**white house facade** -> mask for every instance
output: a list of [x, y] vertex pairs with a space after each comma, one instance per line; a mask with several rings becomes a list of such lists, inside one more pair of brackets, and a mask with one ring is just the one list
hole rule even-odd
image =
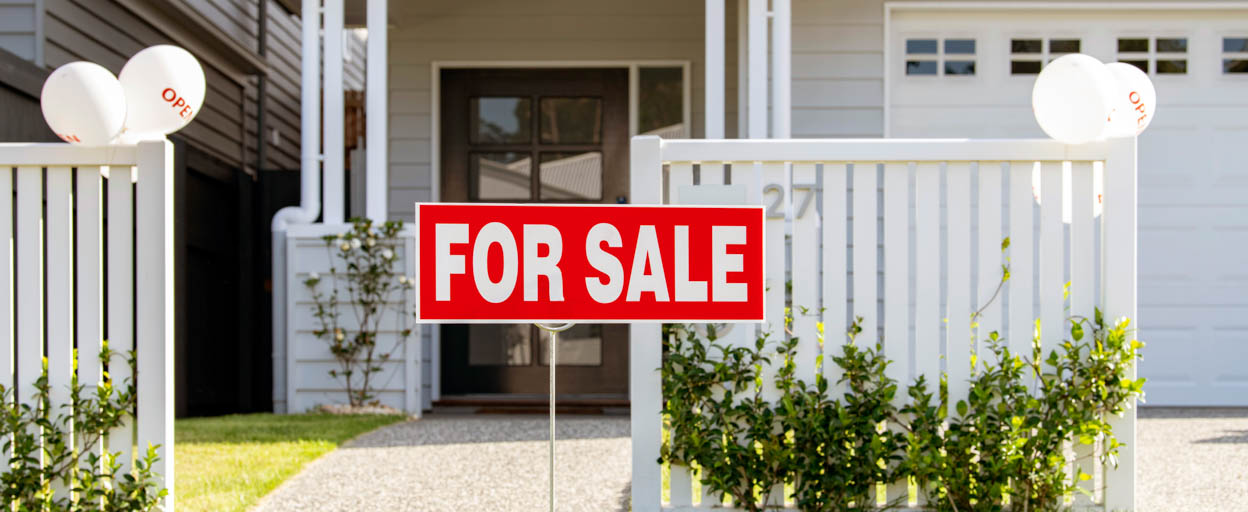
[[[1042, 138], [1028, 108], [1032, 81], [1048, 60], [1065, 53], [1086, 53], [1102, 60], [1134, 63], [1149, 73], [1160, 96], [1157, 119], [1139, 141], [1139, 328], [1148, 346], [1140, 368], [1151, 405], [1248, 406], [1248, 257], [1248, 164], [1238, 144], [1248, 136], [1248, 2], [1111, 2], [807, 0], [709, 0], [702, 2], [576, 0], [352, 1], [325, 0], [325, 138], [335, 141], [334, 95], [341, 93], [341, 49], [330, 43], [345, 25], [369, 28], [367, 213], [411, 221], [416, 201], [629, 202], [628, 137], [649, 132], [671, 138]], [[424, 327], [388, 365], [381, 401], [417, 413], [433, 404], [458, 405], [545, 403], [545, 337], [531, 325]], [[321, 200], [316, 175], [322, 155], [304, 150], [304, 205], [274, 224], [286, 253], [275, 251], [275, 291], [284, 288], [275, 311], [275, 409], [294, 412], [337, 398], [326, 372], [331, 360], [317, 344], [298, 289], [301, 276], [317, 269], [298, 253], [344, 220], [341, 194]], [[628, 405], [627, 326], [580, 326], [560, 339], [560, 401], [593, 408]], [[317, 148], [316, 67], [304, 70], [304, 148]], [[314, 13], [321, 1], [305, 0], [304, 62], [317, 63]], [[342, 190], [342, 156], [326, 146], [324, 190]], [[304, 226], [320, 216], [325, 225]]]

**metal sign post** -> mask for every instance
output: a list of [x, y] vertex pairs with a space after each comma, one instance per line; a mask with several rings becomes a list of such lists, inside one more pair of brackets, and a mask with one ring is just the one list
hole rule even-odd
[[556, 426], [556, 370], [558, 337], [559, 333], [571, 328], [575, 323], [567, 322], [560, 325], [537, 323], [533, 324], [551, 334], [548, 346], [549, 388], [549, 397], [548, 401], [549, 411], [549, 512], [554, 512], [556, 507], [555, 488], [555, 448]]

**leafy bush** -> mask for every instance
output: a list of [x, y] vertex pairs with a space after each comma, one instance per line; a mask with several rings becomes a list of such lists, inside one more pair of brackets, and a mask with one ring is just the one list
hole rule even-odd
[[[766, 510], [770, 491], [785, 483], [792, 484], [800, 510], [831, 511], [877, 508], [873, 492], [880, 483], [912, 481], [931, 507], [941, 511], [1058, 510], [1071, 493], [1087, 492], [1076, 484], [1092, 477], [1080, 471], [1068, 478], [1065, 448], [1070, 441], [1101, 446], [1097, 462], [1114, 464], [1120, 447], [1106, 418], [1121, 414], [1133, 398], [1143, 398], [1143, 379], [1130, 380], [1126, 373], [1135, 363], [1142, 344], [1134, 339], [1127, 319], [1107, 323], [1098, 308], [1093, 318], [1069, 317], [1069, 336], [1058, 348], [1043, 355], [1036, 334], [1030, 354], [1013, 354], [996, 331], [987, 335], [988, 354], [972, 354], [969, 396], [950, 405], [946, 382], [931, 383], [922, 375], [909, 386], [902, 407], [896, 406], [897, 382], [887, 375], [888, 361], [879, 342], [867, 347], [859, 344], [861, 317], [853, 323], [834, 363], [842, 370], [839, 381], [831, 384], [823, 375], [823, 356], [817, 356], [813, 385], [795, 377], [794, 351], [799, 341], [796, 336], [770, 341], [769, 333], [759, 337], [751, 348], [720, 345], [712, 328], [703, 340], [692, 326], [669, 326], [662, 371], [665, 420], [670, 433], [662, 448], [660, 461], [702, 467], [701, 482], [718, 494], [730, 496], [737, 507], [751, 511]], [[775, 361], [774, 384], [781, 398], [774, 403], [763, 400], [764, 369]], [[1008, 280], [1009, 268], [1003, 264], [1001, 284]], [[823, 344], [823, 328], [818, 325], [819, 345]], [[970, 317], [974, 327], [982, 309]], [[900, 499], [886, 507], [904, 506]]]
[[[326, 235], [323, 239], [330, 254], [329, 289], [327, 293], [320, 290], [321, 276], [314, 273], [303, 283], [312, 293], [314, 301], [314, 316], [319, 324], [314, 336], [326, 341], [339, 367], [329, 371], [330, 377], [341, 378], [351, 406], [356, 407], [376, 402], [374, 375], [383, 370], [382, 365], [411, 334], [411, 329], [402, 329], [392, 347], [379, 350], [377, 344], [386, 311], [403, 312], [397, 304], [402, 292], [413, 287], [410, 279], [396, 271], [398, 237], [403, 225], [402, 221], [389, 221], [375, 226], [369, 219], [352, 219], [352, 230], [339, 235]], [[344, 323], [339, 310], [344, 307], [351, 309], [353, 322]], [[347, 292], [344, 300], [339, 297], [339, 279]], [[340, 273], [338, 261], [346, 267]]]
[[[99, 510], [104, 511], [142, 511], [154, 509], [168, 491], [158, 486], [152, 467], [158, 459], [156, 446], [148, 445], [145, 455], [136, 458], [131, 472], [120, 474], [119, 452], [84, 450], [102, 444], [102, 434], [134, 419], [136, 392], [133, 379], [118, 384], [105, 372], [103, 381], [93, 385], [93, 389], [78, 383], [76, 375], [71, 379], [70, 404], [62, 404], [62, 412], [52, 408], [45, 358], [42, 374], [35, 383], [31, 402], [16, 403], [13, 390], [0, 385], [0, 395], [4, 400], [2, 422], [0, 426], [4, 452], [11, 455], [7, 469], [0, 477], [0, 502], [13, 504], [14, 510], [25, 511]], [[107, 365], [113, 355], [105, 342], [99, 358]], [[133, 376], [136, 367], [134, 355], [132, 351], [125, 356]], [[73, 368], [77, 369], [77, 355], [75, 351]]]

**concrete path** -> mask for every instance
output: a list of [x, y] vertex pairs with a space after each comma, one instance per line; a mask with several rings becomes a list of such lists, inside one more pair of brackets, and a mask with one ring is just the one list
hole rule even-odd
[[[427, 415], [424, 419], [393, 425], [365, 435], [320, 458], [262, 500], [256, 511], [539, 511], [548, 510], [548, 424], [545, 416], [476, 415], [472, 416]], [[559, 417], [557, 424], [557, 497], [559, 510], [596, 512], [627, 510], [630, 476], [629, 419], [625, 416]]]
[[[264, 512], [307, 511], [539, 511], [547, 509], [547, 422], [543, 416], [460, 416], [432, 415], [420, 420], [390, 426], [363, 436], [316, 461], [265, 498], [256, 509]], [[1155, 409], [1143, 409], [1138, 429], [1139, 511], [1248, 510], [1248, 409]], [[559, 511], [627, 511], [630, 474], [629, 422], [626, 417], [597, 416], [593, 417], [561, 417], [558, 424]]]

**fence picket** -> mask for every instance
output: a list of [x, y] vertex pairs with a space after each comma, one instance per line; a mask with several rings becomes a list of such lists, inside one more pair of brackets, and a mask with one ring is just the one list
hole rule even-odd
[[823, 265], [822, 290], [822, 317], [824, 325], [824, 340], [822, 351], [824, 357], [823, 374], [828, 381], [830, 390], [838, 390], [837, 383], [842, 375], [841, 368], [834, 363], [833, 358], [842, 354], [841, 346], [846, 342], [846, 320], [848, 312], [847, 281], [848, 274], [846, 258], [848, 250], [847, 227], [847, 165], [836, 163], [827, 163], [823, 165], [822, 188], [822, 259]]
[[[1137, 207], [1137, 139], [1133, 137], [1113, 141], [1104, 170], [1104, 209], [1102, 217], [1102, 287], [1104, 314], [1107, 319], [1113, 320], [1125, 317], [1131, 321], [1130, 328], [1138, 330], [1137, 303], [1138, 212]], [[1104, 506], [1106, 510], [1135, 509], [1135, 486], [1136, 408], [1129, 403], [1122, 415], [1107, 419], [1115, 436], [1123, 446], [1119, 448], [1116, 467], [1111, 465], [1105, 468], [1104, 487]], [[1136, 368], [1133, 364], [1126, 372], [1126, 377], [1133, 380], [1137, 377]]]
[[43, 204], [42, 167], [18, 167], [16, 181], [17, 186], [16, 254], [15, 274], [17, 283], [15, 297], [21, 299], [16, 301], [16, 355], [15, 368], [17, 373], [16, 402], [29, 405], [32, 409], [39, 408], [34, 385], [42, 374], [42, 363], [44, 340], [43, 306], [44, 302], [43, 270], [42, 216]]
[[[132, 205], [134, 188], [131, 179], [132, 167], [112, 167], [110, 171], [107, 187], [107, 316], [107, 340], [116, 357], [106, 362], [114, 387], [122, 388], [128, 380], [133, 378], [131, 370], [126, 363], [125, 355], [134, 348], [133, 306], [134, 302], [133, 215]], [[117, 454], [117, 461], [121, 466], [119, 473], [127, 473], [132, 466], [133, 444], [133, 422], [128, 421], [109, 432], [106, 449], [111, 453]]]
[[968, 397], [970, 372], [970, 279], [971, 272], [970, 255], [970, 165], [964, 162], [949, 162], [946, 169], [947, 187], [947, 309], [945, 318], [946, 324], [946, 370], [948, 374], [949, 407], [950, 415], [956, 414], [955, 404]]
[[[92, 394], [103, 376], [99, 354], [102, 337], [102, 238], [101, 168], [97, 166], [81, 166], [76, 171], [75, 198], [76, 202], [75, 249], [75, 326], [77, 333], [78, 361], [78, 380], [85, 394]], [[78, 445], [84, 455], [83, 466], [87, 467], [86, 454], [93, 453], [99, 455], [101, 445], [98, 441], [88, 446], [86, 440], [94, 434], [90, 432], [78, 432]]]
[[[792, 166], [792, 201], [790, 206], [793, 213], [792, 262], [789, 269], [815, 269], [818, 249], [818, 218], [813, 203], [816, 179], [815, 163], [799, 163]], [[795, 274], [791, 276], [792, 282], [792, 312], [794, 319], [792, 328], [795, 336], [799, 338], [795, 356], [795, 368], [797, 378], [813, 385], [816, 370], [815, 361], [819, 348], [816, 325], [819, 315], [817, 297], [817, 281]]]
[[[787, 263], [785, 243], [786, 222], [784, 205], [791, 204], [791, 190], [784, 163], [764, 163], [761, 167], [761, 179], [767, 185], [762, 194], [764, 204], [770, 204], [776, 194], [780, 194], [781, 215], [768, 215], [764, 225], [765, 263], [765, 297], [766, 318], [763, 329], [768, 335], [768, 343], [774, 346], [786, 339], [785, 325], [787, 274]], [[780, 398], [775, 382], [776, 372], [782, 362], [774, 359], [761, 370], [763, 399], [774, 402]], [[783, 505], [785, 497], [784, 484], [778, 484], [770, 490], [768, 503], [772, 505]]]
[[[1072, 167], [1072, 216], [1070, 248], [1071, 279], [1070, 294], [1071, 314], [1093, 319], [1095, 266], [1093, 228], [1093, 171], [1091, 162], [1073, 162]], [[1078, 438], [1072, 440], [1074, 444], [1074, 467], [1086, 474], [1091, 475], [1095, 474], [1094, 446], [1080, 443]], [[1076, 506], [1088, 506], [1094, 504], [1087, 494], [1076, 493], [1074, 497]], [[1075, 483], [1090, 493], [1094, 491], [1093, 480], [1089, 480]]]
[[1044, 162], [1041, 166], [1040, 182], [1041, 186], [1040, 228], [1038, 268], [1039, 272], [1038, 289], [1041, 325], [1040, 345], [1044, 358], [1061, 343], [1064, 324], [1064, 249], [1062, 217], [1063, 199], [1063, 171], [1061, 162]]
[[[671, 464], [669, 470], [669, 494], [670, 504], [674, 506], [692, 506], [692, 485], [689, 467], [681, 465]], [[688, 187], [694, 185], [694, 178], [692, 165], [687, 163], [672, 163], [669, 169], [669, 203], [674, 204], [683, 204], [679, 194], [684, 187]]]
[[[941, 180], [940, 166], [935, 163], [918, 163], [915, 170], [915, 320], [915, 351], [914, 358], [916, 375], [925, 376], [926, 389], [936, 403], [940, 399], [939, 390], [941, 369], [942, 335], [945, 326], [941, 319], [941, 230], [940, 226]], [[925, 493], [935, 490], [931, 487], [919, 490], [919, 503], [925, 503]]]
[[[900, 409], [908, 400], [907, 390], [910, 382], [910, 362], [911, 354], [909, 334], [910, 329], [909, 312], [910, 299], [909, 290], [909, 213], [909, 165], [902, 163], [885, 164], [883, 177], [884, 193], [884, 323], [884, 353], [892, 363], [887, 366], [887, 375], [898, 382], [894, 403]], [[909, 491], [908, 483], [904, 480], [888, 484], [887, 503], [902, 505], [908, 503]]]
[[724, 164], [720, 162], [701, 162], [699, 170], [699, 184], [704, 185], [721, 185], [725, 183], [725, 171]]
[[870, 347], [878, 338], [878, 256], [877, 235], [878, 231], [877, 188], [877, 169], [874, 163], [854, 163], [853, 168], [852, 215], [852, 270], [853, 280], [851, 301], [854, 317], [862, 317], [862, 332], [860, 336]]
[[1017, 355], [1030, 357], [1033, 343], [1035, 314], [1033, 293], [1034, 279], [1034, 203], [1032, 185], [1032, 175], [1038, 163], [1018, 161], [1010, 163], [1009, 204], [1011, 246], [1009, 250], [1011, 276], [1007, 286], [1009, 290], [1009, 329], [1007, 342], [1011, 352]]
[[[14, 372], [14, 330], [13, 301], [14, 295], [12, 242], [13, 185], [14, 175], [12, 166], [0, 164], [0, 382], [6, 393], [11, 393], [15, 385]], [[8, 467], [9, 457], [7, 450], [0, 450], [0, 466]], [[7, 405], [17, 397], [11, 395], [0, 397]], [[0, 440], [1, 445], [6, 440]]]
[[980, 162], [978, 166], [979, 187], [978, 216], [978, 288], [976, 308], [982, 311], [976, 320], [978, 327], [976, 333], [979, 344], [974, 349], [981, 354], [987, 354], [986, 343], [991, 332], [1000, 332], [1002, 324], [1002, 307], [1001, 296], [993, 300], [1002, 276], [1001, 230], [1002, 218], [1001, 198], [1002, 174], [1002, 164], [998, 162]]
[[[46, 345], [49, 394], [49, 417], [54, 420], [62, 414], [72, 417], [71, 403], [69, 390], [72, 381], [73, 367], [72, 312], [72, 272], [71, 243], [72, 233], [71, 188], [72, 182], [71, 169], [67, 167], [48, 167], [46, 177], [46, 210], [45, 219], [46, 267], [46, 299], [49, 306], [47, 312]], [[56, 499], [70, 498], [72, 488], [59, 481], [53, 484]], [[66, 430], [71, 435], [66, 441], [72, 444], [72, 421]]]

